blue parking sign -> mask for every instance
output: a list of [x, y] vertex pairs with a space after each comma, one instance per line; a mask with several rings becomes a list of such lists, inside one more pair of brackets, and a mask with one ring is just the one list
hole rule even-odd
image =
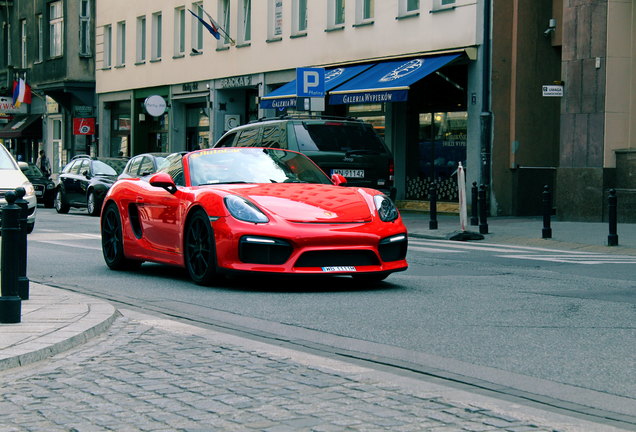
[[325, 93], [325, 70], [322, 68], [297, 68], [297, 77], [296, 81], [297, 85], [297, 97], [324, 97]]

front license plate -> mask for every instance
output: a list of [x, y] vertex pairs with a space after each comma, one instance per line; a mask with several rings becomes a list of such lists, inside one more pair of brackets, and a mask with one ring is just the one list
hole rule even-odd
[[353, 266], [331, 266], [329, 267], [322, 267], [323, 272], [355, 272], [357, 267]]
[[335, 174], [339, 174], [345, 177], [346, 178], [364, 178], [365, 174], [364, 170], [346, 169], [333, 169], [332, 171], [332, 175]]
[[43, 195], [43, 191], [37, 190], [35, 192], [36, 196], [41, 196]]

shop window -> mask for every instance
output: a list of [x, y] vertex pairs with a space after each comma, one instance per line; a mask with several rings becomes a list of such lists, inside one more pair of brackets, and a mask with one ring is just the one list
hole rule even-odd
[[428, 192], [431, 184], [435, 184], [439, 201], [458, 202], [458, 197], [456, 173], [460, 162], [466, 168], [467, 118], [467, 112], [451, 112], [423, 113], [419, 115], [419, 130], [417, 144], [408, 148], [407, 167], [407, 181], [406, 200], [429, 200]]
[[385, 135], [385, 115], [384, 104], [353, 104], [347, 106], [347, 115], [364, 121], [371, 124], [377, 134], [383, 139]]

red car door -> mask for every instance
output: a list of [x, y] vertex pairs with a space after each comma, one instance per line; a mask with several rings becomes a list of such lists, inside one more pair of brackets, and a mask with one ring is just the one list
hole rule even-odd
[[139, 210], [139, 215], [145, 240], [149, 243], [148, 246], [160, 253], [175, 254], [181, 254], [182, 248], [181, 236], [183, 231], [182, 212], [183, 205], [180, 197], [183, 192], [177, 191], [174, 195], [162, 188], [148, 185], [144, 194], [140, 194], [136, 199], [136, 204]]

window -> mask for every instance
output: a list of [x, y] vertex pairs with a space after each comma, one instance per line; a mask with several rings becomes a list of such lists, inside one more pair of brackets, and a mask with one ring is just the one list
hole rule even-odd
[[112, 64], [112, 25], [105, 25], [103, 35], [103, 68], [110, 68]]
[[49, 4], [49, 57], [55, 57], [63, 55], [63, 18], [62, 1], [56, 1]]
[[[193, 53], [200, 53], [203, 49], [203, 26], [199, 20], [194, 16], [192, 16], [192, 43]], [[201, 2], [192, 4], [192, 11], [200, 17], [204, 17], [203, 7]]]
[[345, 0], [329, 0], [328, 5], [328, 28], [342, 28], [344, 24], [345, 20]]
[[231, 40], [228, 35], [230, 34], [230, 0], [221, 0], [219, 4], [219, 15], [221, 18], [221, 22], [220, 24], [224, 31], [220, 40], [217, 47], [222, 48], [231, 43]]
[[239, 19], [239, 43], [249, 43], [251, 39], [251, 0], [242, 0], [242, 6], [240, 10]]
[[145, 62], [146, 58], [146, 16], [137, 17], [137, 24], [136, 35], [137, 33], [136, 42], [136, 62], [141, 63]]
[[433, 0], [433, 6], [432, 10], [434, 11], [438, 10], [451, 9], [455, 6], [456, 0]]
[[374, 0], [356, 0], [356, 24], [361, 24], [373, 20], [374, 16]]
[[162, 55], [162, 16], [161, 12], [157, 12], [152, 15], [152, 39], [151, 60], [160, 60]]
[[305, 34], [307, 30], [307, 0], [293, 0], [292, 6], [293, 19], [292, 23], [293, 29], [293, 34], [297, 35], [300, 34]]
[[23, 69], [27, 67], [27, 35], [26, 20], [20, 20], [20, 31], [21, 59], [20, 64]]
[[405, 16], [417, 14], [419, 11], [419, 0], [399, 0], [399, 16]]
[[116, 66], [121, 66], [125, 65], [126, 49], [126, 25], [125, 21], [117, 22], [117, 45], [116, 62]]
[[79, 54], [82, 56], [91, 56], [91, 40], [90, 35], [91, 27], [90, 4], [88, 0], [81, 0], [80, 3], [80, 17], [79, 15], [80, 27]]
[[282, 38], [282, 22], [283, 18], [282, 4], [282, 0], [269, 0], [268, 9], [268, 40], [274, 40]]
[[11, 50], [12, 46], [11, 31], [11, 24], [5, 21], [3, 24], [3, 35], [6, 42], [3, 47], [6, 53], [6, 65], [12, 65], [12, 59]]
[[183, 56], [185, 52], [185, 7], [180, 7], [175, 9], [174, 16], [174, 56]]
[[44, 59], [44, 18], [42, 14], [38, 14], [36, 18], [37, 24], [37, 48], [38, 46], [37, 61], [41, 63]]

